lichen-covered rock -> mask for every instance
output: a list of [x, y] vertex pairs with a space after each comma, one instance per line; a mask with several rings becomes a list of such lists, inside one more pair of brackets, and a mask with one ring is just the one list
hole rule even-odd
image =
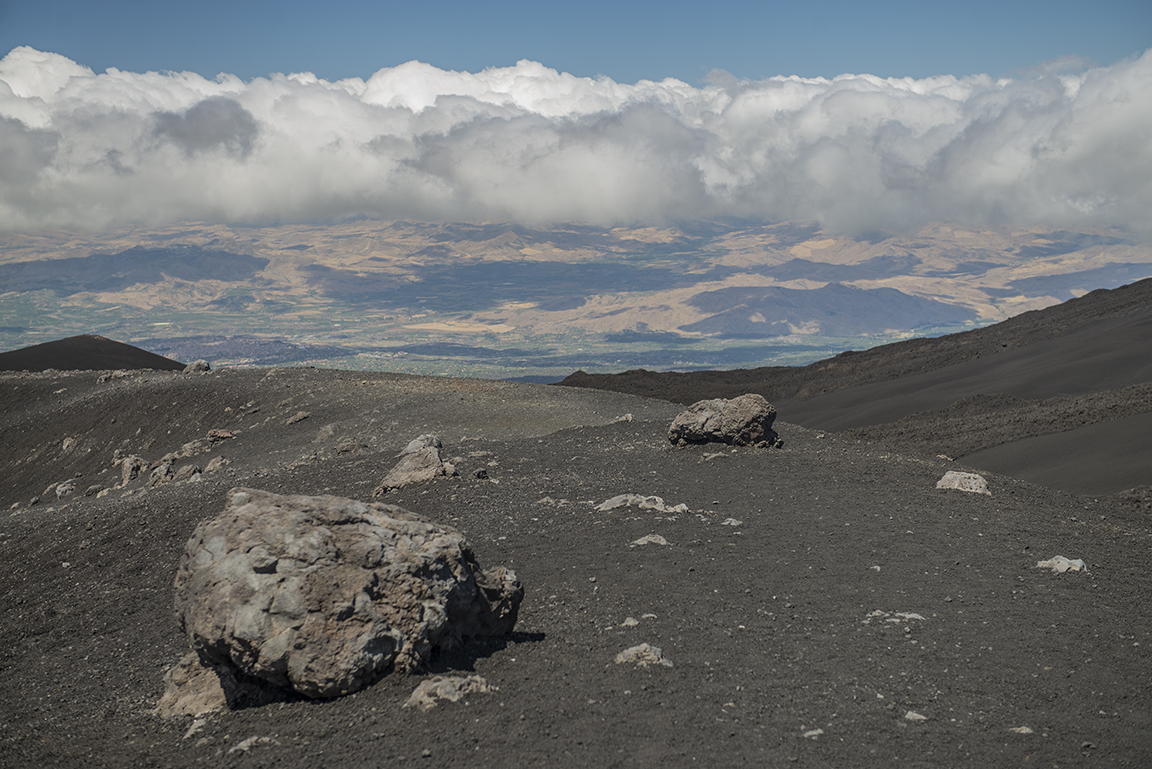
[[669, 442], [679, 446], [714, 442], [740, 446], [778, 446], [782, 445], [772, 427], [777, 414], [776, 409], [762, 396], [755, 394], [746, 394], [733, 399], [718, 399], [698, 401], [676, 417], [669, 429]]
[[211, 371], [211, 366], [207, 360], [200, 359], [187, 364], [183, 370], [183, 373], [187, 374], [192, 373], [205, 373]]
[[223, 515], [199, 525], [184, 549], [176, 579], [176, 611], [181, 626], [202, 662], [224, 676], [231, 673], [320, 699], [356, 692], [392, 669], [411, 670], [427, 659], [434, 649], [450, 649], [470, 637], [508, 634], [513, 629], [524, 591], [510, 568], [480, 569], [463, 535], [450, 527], [438, 525], [398, 507], [325, 496], [285, 496], [244, 488], [231, 490]]

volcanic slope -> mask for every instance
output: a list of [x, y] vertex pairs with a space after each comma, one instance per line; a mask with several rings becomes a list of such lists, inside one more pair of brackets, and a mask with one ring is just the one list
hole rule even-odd
[[751, 392], [761, 393], [778, 407], [782, 419], [812, 428], [836, 431], [908, 452], [943, 454], [982, 469], [1000, 472], [1076, 493], [1104, 495], [1152, 484], [1152, 443], [1146, 439], [1152, 423], [1152, 282], [1151, 278], [1112, 290], [1100, 290], [1046, 309], [1025, 313], [993, 326], [937, 338], [921, 338], [843, 354], [805, 366], [683, 373], [632, 371], [614, 375], [572, 374], [560, 384], [617, 390], [684, 403]]
[[71, 370], [99, 370], [112, 369], [135, 370], [145, 369], [168, 370], [183, 370], [185, 364], [141, 349], [97, 335], [85, 334], [0, 353], [0, 371], [44, 371], [48, 369]]
[[[1152, 761], [1152, 626], [1149, 521], [1145, 514], [988, 473], [991, 496], [935, 488], [952, 462], [914, 457], [777, 421], [784, 448], [670, 447], [666, 435], [677, 404], [598, 390], [303, 369], [223, 369], [199, 375], [146, 371], [100, 383], [97, 372], [0, 374], [4, 520], [0, 525], [0, 687], [0, 766], [411, 766], [726, 766], [933, 767], [1149, 765]], [[411, 437], [437, 432], [462, 473], [388, 493], [383, 500], [462, 529], [482, 563], [513, 567], [527, 590], [516, 633], [441, 655], [416, 674], [391, 676], [352, 696], [325, 702], [295, 702], [165, 721], [154, 714], [164, 671], [189, 649], [173, 615], [173, 580], [182, 549], [197, 523], [222, 512], [229, 487], [248, 486], [284, 493], [329, 494], [367, 500]], [[402, 706], [417, 684], [438, 673], [482, 675], [495, 690], [424, 712]], [[147, 473], [123, 486], [116, 451], [153, 463], [175, 453], [175, 472], [198, 465], [202, 477], [148, 487]], [[595, 508], [611, 496], [654, 493], [689, 512]], [[671, 667], [615, 664], [618, 653], [643, 642], [661, 648]], [[1089, 571], [1058, 574], [1036, 565], [1058, 554], [1086, 561]], [[653, 533], [670, 544], [634, 544]]]

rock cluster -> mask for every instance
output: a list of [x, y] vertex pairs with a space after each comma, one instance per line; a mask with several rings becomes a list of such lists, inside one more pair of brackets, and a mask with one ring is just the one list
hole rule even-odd
[[513, 571], [503, 568], [481, 569], [463, 535], [450, 527], [435, 524], [398, 507], [325, 496], [284, 496], [252, 489], [232, 489], [223, 515], [199, 525], [184, 549], [176, 579], [176, 611], [181, 626], [202, 663], [216, 670], [222, 680], [230, 676], [292, 691], [311, 698], [329, 698], [357, 691], [393, 669], [410, 670], [429, 658], [433, 649], [450, 649], [469, 637], [504, 635], [513, 629], [524, 592]]
[[680, 446], [715, 442], [739, 446], [778, 447], [782, 444], [772, 427], [777, 414], [776, 409], [762, 396], [755, 394], [746, 394], [733, 399], [718, 399], [698, 401], [676, 417], [670, 427], [668, 435], [670, 443]]

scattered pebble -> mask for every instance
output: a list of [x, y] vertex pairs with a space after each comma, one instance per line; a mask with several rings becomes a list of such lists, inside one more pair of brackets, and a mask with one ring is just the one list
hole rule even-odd
[[818, 728], [804, 732], [802, 736], [809, 739], [814, 739], [824, 734], [823, 730], [819, 728]]
[[1025, 735], [1034, 733], [1034, 730], [1027, 726], [1018, 726], [1020, 727], [1009, 728], [1008, 731], [1013, 733]]
[[906, 712], [904, 719], [913, 722], [920, 722], [928, 720], [928, 717], [911, 710]]

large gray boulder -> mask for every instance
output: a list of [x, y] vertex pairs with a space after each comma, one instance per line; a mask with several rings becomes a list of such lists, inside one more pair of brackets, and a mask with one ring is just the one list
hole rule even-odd
[[200, 661], [226, 679], [257, 681], [314, 698], [329, 698], [357, 691], [393, 669], [412, 670], [428, 659], [433, 650], [453, 648], [469, 637], [505, 635], [513, 629], [524, 592], [513, 571], [500, 567], [482, 571], [462, 533], [395, 506], [324, 496], [286, 496], [239, 487], [230, 491], [223, 515], [199, 525], [185, 547], [175, 582], [175, 605], [178, 619]]
[[782, 445], [772, 427], [777, 414], [775, 408], [763, 397], [757, 394], [746, 394], [733, 399], [715, 399], [698, 401], [676, 417], [669, 429], [669, 442], [679, 446], [714, 442], [740, 446], [777, 446]]

